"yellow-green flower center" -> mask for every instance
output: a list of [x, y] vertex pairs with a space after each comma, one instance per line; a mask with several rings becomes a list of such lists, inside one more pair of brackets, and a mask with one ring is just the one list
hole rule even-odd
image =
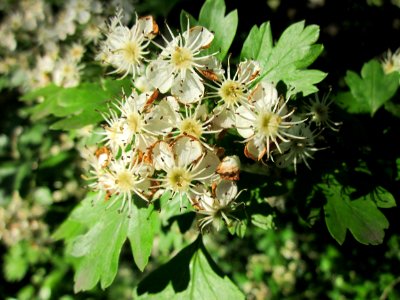
[[140, 49], [138, 45], [135, 41], [130, 41], [126, 43], [122, 49], [121, 49], [124, 60], [129, 63], [133, 64], [138, 63], [141, 57]]
[[226, 80], [221, 86], [218, 92], [219, 95], [224, 101], [228, 106], [232, 106], [238, 103], [240, 99], [244, 96], [244, 90], [243, 85], [235, 81], [230, 80]]
[[135, 133], [139, 133], [141, 131], [143, 124], [141, 117], [137, 112], [130, 114], [127, 118], [127, 123], [130, 130]]
[[269, 136], [273, 138], [277, 135], [279, 128], [280, 123], [282, 122], [282, 118], [278, 115], [271, 112], [261, 112], [258, 117], [257, 122], [257, 129], [259, 133], [265, 136]]
[[178, 69], [188, 69], [192, 66], [193, 62], [193, 57], [192, 53], [189, 49], [182, 47], [176, 47], [175, 51], [172, 54], [171, 60], [174, 66]]
[[116, 183], [120, 191], [125, 193], [130, 191], [133, 190], [135, 183], [135, 176], [127, 170], [122, 170], [117, 176]]
[[189, 135], [191, 135], [197, 138], [200, 138], [203, 132], [201, 124], [196, 120], [191, 118], [187, 118], [183, 120], [180, 125], [180, 131]]
[[167, 176], [167, 180], [169, 184], [169, 185], [174, 191], [179, 192], [184, 192], [188, 191], [191, 180], [192, 180], [191, 175], [188, 171], [181, 167], [176, 167], [174, 168], [168, 172]]

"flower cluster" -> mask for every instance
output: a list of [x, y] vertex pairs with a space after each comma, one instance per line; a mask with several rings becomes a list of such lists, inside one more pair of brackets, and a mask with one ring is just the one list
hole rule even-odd
[[100, 39], [105, 28], [104, 19], [115, 13], [116, 7], [121, 7], [129, 16], [124, 18], [124, 22], [130, 21], [130, 16], [134, 9], [128, 0], [112, 0], [105, 4], [100, 0], [74, 0], [53, 2], [42, 0], [19, 0], [6, 2], [3, 7], [7, 11], [13, 11], [12, 15], [7, 13], [0, 24], [0, 35], [2, 42], [0, 46], [0, 75], [4, 75], [10, 82], [10, 86], [20, 88], [25, 92], [36, 88], [43, 87], [51, 83], [64, 87], [73, 87], [80, 84], [83, 71], [88, 67], [84, 64], [84, 59], [88, 52], [92, 54]]
[[[190, 206], [204, 217], [198, 222], [201, 230], [212, 224], [218, 229], [222, 221], [229, 225], [235, 217], [233, 212], [238, 206], [237, 200], [240, 194], [237, 183], [240, 171], [240, 154], [219, 145], [224, 134], [234, 134], [245, 158], [259, 163], [283, 166], [293, 163], [296, 171], [296, 164], [303, 162], [309, 167], [307, 161], [315, 150], [315, 138], [319, 133], [310, 129], [310, 119], [320, 126], [328, 125], [333, 128], [327, 112], [323, 117], [315, 114], [311, 118], [306, 114], [298, 114], [279, 93], [274, 83], [262, 78], [262, 69], [259, 62], [252, 60], [245, 60], [238, 63], [235, 73], [231, 74], [232, 67], [229, 60], [226, 71], [221, 67], [222, 63], [208, 49], [215, 35], [203, 26], [188, 27], [184, 32], [175, 34], [167, 25], [168, 36], [159, 35], [159, 27], [151, 16], [137, 17], [134, 25], [129, 27], [122, 24], [121, 15], [117, 14], [111, 21], [96, 58], [121, 77], [132, 76], [133, 90], [111, 105], [108, 113], [103, 114], [105, 122], [99, 132], [103, 139], [95, 152], [87, 151], [86, 157], [91, 163], [90, 187], [101, 192], [110, 202], [109, 206], [119, 203], [121, 211], [128, 207], [129, 211], [134, 200], [139, 198], [149, 203], [164, 193], [169, 193], [171, 199], [176, 199], [181, 208]], [[321, 105], [329, 106], [324, 99]]]

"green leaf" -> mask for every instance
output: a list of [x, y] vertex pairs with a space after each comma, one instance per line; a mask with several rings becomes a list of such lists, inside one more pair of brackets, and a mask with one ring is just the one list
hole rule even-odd
[[351, 189], [344, 191], [341, 185], [332, 177], [328, 184], [323, 184], [319, 185], [327, 200], [327, 202], [324, 207], [325, 213], [325, 220], [329, 231], [338, 243], [342, 244], [345, 239], [348, 228], [357, 241], [363, 244], [369, 244], [376, 245], [382, 243], [384, 236], [384, 229], [388, 228], [389, 224], [385, 216], [379, 210], [373, 201], [369, 197], [365, 197], [354, 200], [350, 200], [350, 195], [353, 191]]
[[128, 227], [128, 231], [127, 235], [130, 242], [134, 260], [139, 269], [143, 271], [145, 267], [148, 263], [149, 257], [151, 253], [153, 242], [154, 237], [160, 225], [159, 215], [157, 213], [153, 208], [154, 207], [149, 208], [142, 206], [141, 208], [135, 207], [140, 205], [137, 203], [131, 213], [130, 217], [130, 221]]
[[206, 0], [202, 7], [200, 11], [198, 24], [201, 25], [214, 32], [214, 38], [211, 44], [210, 48], [207, 49], [206, 53], [212, 53], [219, 52], [216, 56], [221, 62], [226, 56], [235, 36], [238, 24], [238, 15], [237, 10], [231, 11], [226, 17], [225, 14], [226, 8], [224, 0]]
[[185, 248], [168, 262], [151, 273], [144, 279], [140, 282], [136, 292], [138, 297], [134, 299], [174, 299], [221, 299], [221, 294], [226, 299], [244, 299], [244, 296], [238, 288], [232, 283], [230, 279], [221, 274], [205, 249], [200, 236], [197, 240]]
[[131, 87], [131, 81], [127, 79], [123, 80], [105, 80], [97, 82], [85, 82], [76, 87], [70, 88], [64, 88], [52, 85], [32, 91], [21, 98], [26, 101], [31, 101], [42, 97], [44, 101], [30, 109], [32, 120], [36, 121], [49, 115], [51, 115], [62, 119], [53, 124], [52, 128], [66, 130], [80, 128], [90, 124], [96, 124], [102, 120], [101, 112], [108, 110], [109, 102], [114, 100], [122, 94], [122, 90], [129, 91]]
[[383, 187], [379, 186], [373, 192], [368, 194], [367, 197], [368, 197], [373, 201], [374, 201], [377, 206], [381, 208], [389, 208], [396, 207], [396, 201], [393, 195]]
[[380, 107], [393, 97], [397, 90], [399, 85], [399, 74], [395, 72], [386, 75], [383, 70], [378, 60], [373, 59], [363, 65], [361, 72], [361, 77], [356, 73], [352, 71], [347, 71], [345, 79], [346, 84], [349, 86], [351, 94], [354, 98], [343, 98], [341, 102], [343, 108], [352, 113], [369, 113], [372, 117]]
[[4, 274], [7, 281], [18, 281], [22, 279], [25, 275], [29, 267], [29, 263], [26, 257], [26, 254], [24, 250], [23, 244], [20, 242], [10, 247], [7, 253], [4, 257], [4, 264], [3, 266], [4, 270]]
[[384, 108], [394, 116], [398, 118], [400, 118], [400, 104], [395, 103], [391, 101], [388, 101], [384, 103]]
[[[118, 261], [122, 247], [128, 237], [130, 242], [134, 260], [141, 271], [147, 264], [151, 252], [154, 236], [159, 227], [158, 216], [152, 207], [143, 206], [142, 200], [137, 200], [131, 207], [130, 215], [127, 210], [121, 213], [118, 212], [119, 204], [117, 203], [108, 208], [109, 203], [104, 201], [95, 194], [90, 194], [72, 213], [70, 217], [63, 223], [53, 235], [54, 239], [64, 239], [72, 245], [67, 252], [74, 257], [80, 258], [74, 278], [75, 284], [74, 288], [75, 292], [83, 291], [91, 289], [99, 282], [103, 289], [109, 286], [115, 278], [118, 268]], [[85, 228], [90, 229], [84, 233]]]
[[254, 26], [245, 41], [240, 56], [242, 60], [247, 58], [258, 60], [261, 64], [263, 68], [261, 78], [265, 78], [275, 83], [282, 81], [293, 89], [291, 93], [302, 93], [304, 97], [319, 90], [314, 85], [324, 79], [327, 74], [317, 70], [305, 70], [309, 65], [313, 63], [323, 50], [323, 46], [319, 44], [314, 44], [317, 40], [319, 36], [319, 27], [315, 25], [304, 26], [304, 20], [291, 25], [284, 31], [275, 46], [273, 48], [271, 29], [269, 23], [264, 23], [258, 28]]
[[255, 24], [252, 28], [243, 45], [240, 56], [240, 60], [244, 60], [247, 58], [258, 60], [269, 56], [273, 48], [273, 44], [271, 28], [269, 22], [267, 22], [262, 24], [259, 29]]
[[273, 215], [267, 215], [267, 216], [260, 214], [255, 214], [251, 216], [251, 220], [252, 224], [262, 229], [267, 230], [275, 229], [275, 225], [273, 221]]

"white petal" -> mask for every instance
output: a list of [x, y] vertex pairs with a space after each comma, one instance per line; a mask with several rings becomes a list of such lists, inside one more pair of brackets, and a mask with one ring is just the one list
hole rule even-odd
[[145, 37], [152, 38], [158, 33], [158, 26], [153, 17], [151, 16], [146, 16], [138, 19], [136, 24], [138, 32], [142, 33]]
[[174, 156], [171, 148], [167, 143], [163, 141], [158, 141], [153, 147], [151, 151], [151, 154], [154, 166], [156, 170], [162, 170], [166, 171], [170, 169], [174, 166], [175, 166]]
[[245, 61], [240, 63], [238, 67], [239, 70], [238, 75], [238, 81], [243, 83], [248, 82], [252, 80], [259, 74], [261, 69], [260, 65], [257, 61], [251, 60], [247, 60]]
[[187, 166], [195, 161], [200, 158], [203, 153], [202, 145], [198, 140], [192, 137], [188, 136], [181, 136], [176, 139], [172, 147], [174, 153], [176, 158], [176, 162], [178, 166], [182, 167], [183, 166]]
[[254, 129], [253, 130], [252, 126], [254, 127], [256, 118], [255, 114], [246, 107], [245, 106], [241, 106], [236, 109], [235, 116], [236, 114], [235, 122], [238, 132], [242, 137], [247, 138], [251, 137], [254, 133]]
[[238, 190], [236, 183], [233, 181], [225, 180], [223, 180], [217, 185], [216, 190], [216, 198], [220, 201], [220, 205], [223, 207], [227, 206], [232, 200], [234, 200], [237, 194]]
[[264, 155], [266, 152], [266, 148], [260, 149], [256, 146], [253, 139], [246, 144], [244, 152], [245, 156], [252, 159], [256, 161], [260, 160]]
[[[151, 112], [147, 121], [147, 125], [144, 127], [148, 130], [155, 133], [157, 132], [161, 132], [165, 134], [172, 131], [172, 130], [180, 121], [179, 115], [167, 99], [162, 99], [159, 103]], [[172, 96], [167, 98], [173, 98]]]
[[188, 104], [193, 103], [199, 101], [203, 97], [204, 91], [204, 86], [202, 81], [199, 75], [193, 71], [188, 70], [184, 79], [183, 79], [178, 75], [174, 81], [171, 93], [178, 98], [178, 101], [184, 104]]
[[214, 129], [222, 129], [220, 128], [226, 129], [234, 127], [236, 121], [235, 120], [235, 115], [233, 110], [229, 109], [229, 110], [224, 106], [219, 106], [215, 108], [213, 112], [215, 116], [212, 122], [213, 128]]
[[192, 27], [189, 31], [184, 32], [183, 37], [184, 35], [185, 41], [185, 47], [195, 50], [203, 48], [208, 48], [212, 41], [214, 37], [214, 34], [210, 32], [207, 28], [200, 26], [194, 26], [196, 27]]
[[257, 87], [255, 92], [253, 100], [257, 101], [256, 102], [256, 106], [260, 108], [267, 108], [271, 110], [279, 101], [278, 93], [274, 85], [271, 83], [264, 80]]
[[197, 175], [192, 179], [197, 180], [198, 180], [204, 183], [209, 183], [213, 180], [212, 175], [216, 174], [216, 170], [219, 164], [220, 164], [220, 160], [218, 157], [213, 151], [207, 150], [206, 154], [197, 164], [193, 170], [194, 173], [200, 173]]
[[159, 89], [161, 93], [166, 93], [171, 87], [173, 83], [174, 79], [173, 72], [174, 68], [168, 61], [160, 60], [155, 60], [150, 63], [147, 68], [146, 72], [146, 76], [150, 83], [150, 84]]

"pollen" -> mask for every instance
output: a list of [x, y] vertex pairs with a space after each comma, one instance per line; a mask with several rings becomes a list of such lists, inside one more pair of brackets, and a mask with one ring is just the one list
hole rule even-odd
[[192, 66], [193, 62], [193, 56], [192, 52], [188, 49], [183, 47], [176, 47], [175, 51], [172, 54], [171, 60], [173, 65], [179, 70], [188, 69]]
[[264, 136], [268, 136], [272, 138], [276, 137], [277, 134], [279, 130], [279, 126], [282, 122], [282, 118], [278, 115], [268, 111], [266, 112], [261, 112], [259, 116], [258, 115], [257, 125], [258, 133]]
[[134, 174], [133, 174], [127, 170], [123, 170], [118, 174], [117, 175], [115, 184], [116, 183], [117, 185], [119, 190], [123, 193], [127, 193], [133, 190], [134, 186], [135, 186], [136, 178]]
[[175, 191], [178, 192], [185, 192], [189, 190], [190, 184], [192, 180], [192, 176], [191, 175], [188, 171], [181, 167], [175, 167], [168, 172], [167, 177], [168, 182], [170, 187]]
[[143, 124], [143, 122], [141, 116], [137, 113], [131, 113], [127, 118], [127, 123], [130, 130], [135, 133], [139, 133], [141, 131]]
[[132, 40], [127, 42], [126, 42], [124, 46], [121, 50], [125, 61], [132, 63], [139, 63], [139, 62], [141, 58], [141, 52], [139, 46], [137, 42]]
[[218, 92], [219, 96], [224, 100], [228, 107], [231, 107], [238, 103], [239, 103], [240, 99], [244, 97], [244, 91], [243, 86], [239, 83], [235, 81], [231, 80], [226, 80], [221, 86]]
[[196, 120], [191, 118], [187, 118], [183, 120], [180, 125], [180, 131], [183, 133], [199, 138], [202, 136], [203, 132], [201, 124]]

